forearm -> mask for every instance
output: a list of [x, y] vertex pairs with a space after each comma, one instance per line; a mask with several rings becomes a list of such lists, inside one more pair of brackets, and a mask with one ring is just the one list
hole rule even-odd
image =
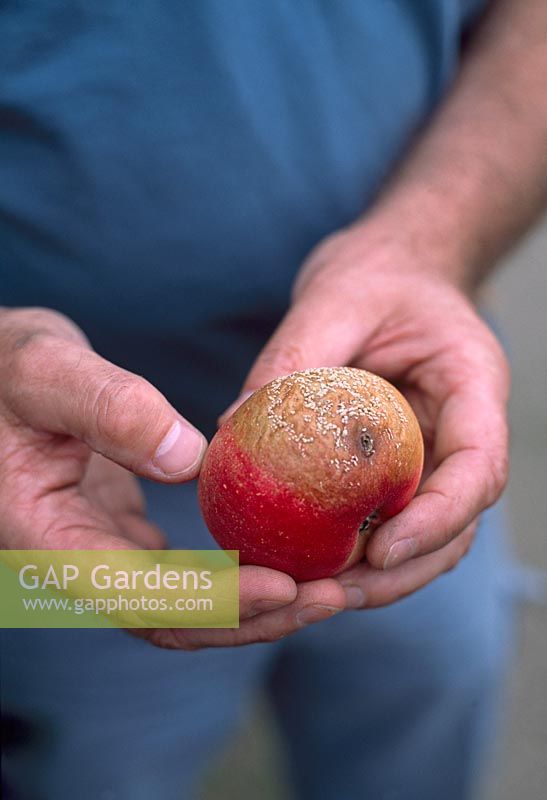
[[457, 81], [441, 108], [417, 141], [372, 210], [359, 223], [371, 238], [386, 236], [387, 231], [399, 232], [423, 262], [424, 268], [437, 270], [468, 289], [477, 284], [495, 261], [535, 219], [547, 200], [547, 9], [544, 0], [495, 0], [469, 43]]

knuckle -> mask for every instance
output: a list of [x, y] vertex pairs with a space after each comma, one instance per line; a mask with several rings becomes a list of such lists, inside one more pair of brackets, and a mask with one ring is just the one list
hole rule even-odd
[[501, 447], [493, 453], [488, 454], [485, 465], [485, 478], [486, 488], [485, 492], [487, 505], [492, 505], [500, 496], [506, 487], [509, 475], [509, 455], [506, 447]]
[[511, 366], [506, 351], [498, 338], [490, 327], [484, 323], [488, 338], [487, 343], [491, 361], [493, 367], [507, 389], [511, 376]]
[[471, 549], [474, 539], [474, 535], [465, 540], [461, 551], [460, 558], [462, 558], [466, 557]]
[[8, 359], [8, 367], [11, 380], [14, 385], [32, 383], [40, 374], [49, 360], [51, 353], [47, 344], [51, 344], [52, 336], [39, 330], [20, 332], [13, 340]]
[[498, 368], [499, 372], [504, 384], [505, 388], [508, 388], [511, 381], [511, 367], [508, 356], [500, 343], [495, 338], [496, 346], [496, 352]]
[[89, 346], [89, 342], [82, 331], [71, 319], [61, 312], [51, 309], [36, 307], [19, 309], [9, 309], [3, 310], [0, 319], [0, 333], [2, 362], [9, 362], [10, 368], [24, 368], [28, 364], [32, 368], [37, 357], [44, 352], [43, 344], [48, 343], [52, 345], [60, 340], [65, 346], [67, 341], [78, 345]]
[[477, 528], [477, 524], [473, 524], [462, 536], [462, 557], [466, 556], [469, 552], [474, 543], [476, 536]]
[[454, 560], [455, 564], [457, 564], [468, 554], [470, 547], [470, 542], [464, 540], [459, 546], [455, 555]]
[[21, 311], [22, 316], [19, 321], [23, 323], [29, 328], [58, 337], [67, 338], [79, 344], [88, 344], [88, 341], [80, 327], [64, 313], [54, 309], [41, 307], [30, 307]]
[[469, 552], [474, 541], [476, 530], [476, 525], [475, 524], [463, 530], [453, 541], [452, 545], [447, 548], [447, 558], [443, 572], [451, 572]]
[[443, 569], [444, 573], [448, 573], [454, 570], [458, 564], [463, 554], [459, 548], [455, 548], [451, 549], [449, 547], [449, 551], [447, 554], [446, 561]]
[[494, 466], [494, 473], [496, 482], [498, 489], [498, 493], [501, 493], [505, 488], [507, 484], [509, 476], [509, 454], [505, 451], [501, 453]]
[[163, 550], [168, 548], [169, 540], [165, 533], [158, 527], [150, 523], [151, 531], [150, 538], [150, 542], [149, 549], [156, 549]]
[[96, 432], [101, 439], [107, 440], [118, 439], [126, 441], [137, 435], [142, 427], [137, 414], [132, 413], [133, 409], [142, 410], [146, 407], [150, 389], [148, 382], [142, 377], [128, 373], [117, 371], [106, 377], [99, 389], [94, 391], [90, 397], [84, 398], [84, 417], [92, 420]]

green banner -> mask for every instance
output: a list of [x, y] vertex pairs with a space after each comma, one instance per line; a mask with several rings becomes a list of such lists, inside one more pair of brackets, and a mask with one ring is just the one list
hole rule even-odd
[[234, 628], [239, 626], [239, 584], [238, 551], [206, 550], [133, 550], [0, 550], [0, 628]]

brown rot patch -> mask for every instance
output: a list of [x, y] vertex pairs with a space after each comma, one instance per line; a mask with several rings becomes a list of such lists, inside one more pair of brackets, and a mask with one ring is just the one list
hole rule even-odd
[[369, 531], [374, 526], [378, 524], [379, 520], [378, 512], [374, 511], [364, 519], [359, 528], [358, 531], [361, 534]]
[[374, 441], [370, 433], [365, 429], [363, 429], [360, 435], [360, 445], [366, 458], [372, 456], [375, 451], [374, 445]]

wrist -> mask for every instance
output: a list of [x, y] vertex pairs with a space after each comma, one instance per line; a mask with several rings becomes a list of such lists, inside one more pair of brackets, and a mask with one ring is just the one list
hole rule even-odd
[[323, 286], [332, 291], [333, 282], [337, 292], [348, 292], [349, 298], [354, 297], [355, 289], [366, 283], [368, 287], [367, 291], [374, 293], [369, 279], [374, 278], [374, 286], [380, 283], [384, 294], [395, 289], [399, 291], [403, 284], [414, 286], [423, 281], [431, 281], [452, 287], [466, 294], [471, 294], [476, 287], [464, 263], [463, 255], [452, 240], [445, 240], [402, 216], [395, 216], [390, 209], [382, 210], [375, 209], [372, 213], [330, 236], [318, 244], [305, 261], [298, 275], [293, 288], [293, 300], [298, 300], [306, 290]]
[[448, 282], [465, 293], [472, 293], [484, 276], [477, 267], [472, 244], [448, 209], [441, 207], [426, 190], [413, 192], [411, 196], [401, 195], [389, 201], [381, 202], [363, 217], [359, 219], [347, 229], [371, 251], [376, 253], [386, 269], [391, 268], [400, 273], [410, 273]]

